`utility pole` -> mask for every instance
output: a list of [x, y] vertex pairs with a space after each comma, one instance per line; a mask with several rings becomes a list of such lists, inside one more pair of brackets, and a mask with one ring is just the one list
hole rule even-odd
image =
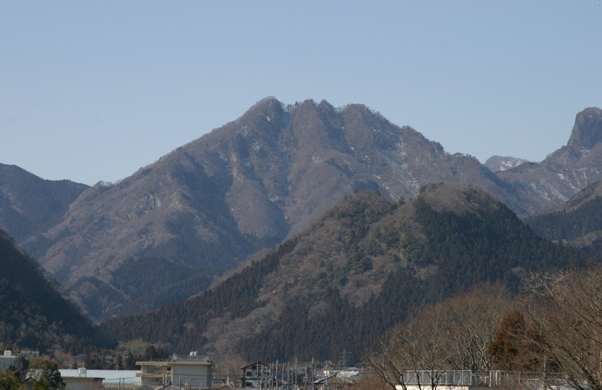
[[349, 360], [352, 353], [347, 351], [345, 347], [344, 349], [340, 354], [340, 358], [339, 363], [340, 369], [342, 369], [348, 366]]
[[544, 389], [548, 389], [547, 376], [547, 356], [544, 355], [543, 370]]
[[315, 375], [314, 358], [312, 358], [311, 369], [311, 389], [314, 390]]

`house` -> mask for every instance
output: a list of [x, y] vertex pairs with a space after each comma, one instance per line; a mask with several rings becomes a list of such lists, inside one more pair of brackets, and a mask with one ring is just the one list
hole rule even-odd
[[243, 367], [241, 369], [243, 372], [243, 376], [241, 379], [241, 388], [258, 388], [268, 380], [268, 378], [271, 378], [270, 367], [267, 365], [258, 361]]
[[40, 352], [36, 350], [36, 351], [28, 349], [24, 349], [20, 351], [20, 353], [21, 357], [25, 358], [30, 361], [34, 359], [39, 358], [40, 354]]
[[22, 368], [21, 367], [21, 362], [20, 355], [18, 354], [13, 354], [11, 350], [5, 350], [3, 354], [4, 355], [0, 355], [0, 371], [3, 371], [7, 369], [11, 366], [13, 366], [18, 369]]
[[34, 359], [39, 357], [40, 354], [39, 351], [35, 351], [26, 349], [14, 354], [11, 350], [5, 350], [0, 357], [0, 372], [10, 367], [11, 365], [20, 370], [22, 367], [22, 359], [24, 358], [30, 361]]
[[135, 363], [141, 366], [141, 370], [135, 374], [141, 378], [141, 384], [155, 388], [165, 385], [172, 385], [198, 389], [207, 388], [211, 388], [212, 380], [212, 364], [206, 356], [197, 356], [196, 352], [191, 352], [189, 356], [179, 356], [174, 354], [170, 359], [151, 359], [151, 361], [140, 361]]

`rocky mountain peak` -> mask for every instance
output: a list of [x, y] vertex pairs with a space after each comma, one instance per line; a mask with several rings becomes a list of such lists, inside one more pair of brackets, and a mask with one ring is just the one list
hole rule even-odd
[[598, 142], [602, 141], [602, 112], [601, 108], [589, 107], [577, 114], [574, 127], [567, 145], [570, 146], [580, 146], [591, 150]]

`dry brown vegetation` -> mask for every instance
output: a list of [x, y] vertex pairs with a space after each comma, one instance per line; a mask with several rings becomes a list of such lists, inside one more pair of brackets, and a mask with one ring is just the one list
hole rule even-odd
[[584, 271], [577, 270], [563, 273], [534, 275], [529, 281], [528, 286], [530, 298], [523, 303], [523, 308], [530, 320], [537, 325], [536, 330], [527, 340], [538, 347], [547, 359], [545, 370], [565, 373], [571, 385], [577, 389], [602, 389], [602, 271], [598, 266]]
[[[474, 363], [479, 371], [500, 370], [507, 372], [522, 372], [523, 377], [538, 380], [546, 386], [562, 385], [574, 389], [602, 389], [602, 269], [596, 266], [588, 269], [531, 275], [524, 283], [526, 296], [513, 302], [504, 293], [477, 291], [450, 299], [440, 304], [423, 309], [415, 316], [396, 326], [368, 349], [365, 356], [366, 363], [393, 388], [396, 384], [406, 389], [408, 371], [428, 371], [434, 389], [446, 370], [468, 370]], [[510, 388], [519, 388], [525, 384], [515, 383]]]

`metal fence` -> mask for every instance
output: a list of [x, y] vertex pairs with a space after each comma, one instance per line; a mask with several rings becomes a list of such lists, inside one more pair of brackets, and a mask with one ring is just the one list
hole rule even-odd
[[442, 370], [407, 370], [402, 379], [406, 385], [417, 386], [417, 385], [428, 386], [432, 385], [453, 387], [454, 386], [465, 386], [497, 388], [535, 389], [550, 388], [559, 389], [569, 384], [565, 374], [557, 373], [548, 373], [544, 376], [542, 372], [520, 372], [498, 371]]

